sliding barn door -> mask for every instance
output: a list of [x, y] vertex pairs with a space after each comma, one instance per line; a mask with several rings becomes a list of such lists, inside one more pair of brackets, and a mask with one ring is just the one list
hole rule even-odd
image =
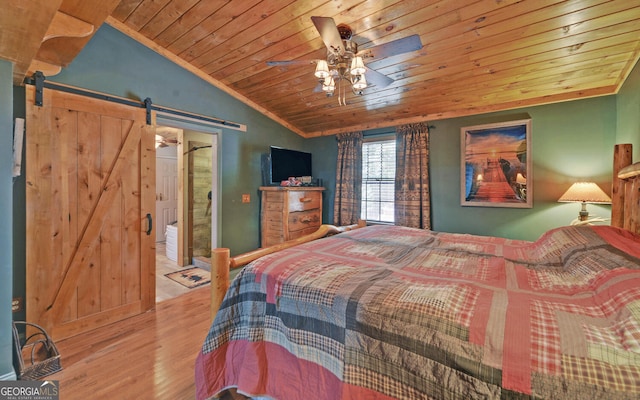
[[72, 336], [149, 310], [155, 305], [155, 235], [151, 227], [155, 204], [155, 165], [154, 128], [145, 124], [145, 110], [45, 88], [42, 108], [34, 105], [35, 88], [27, 85], [26, 148], [26, 210], [27, 218], [26, 247], [26, 294], [27, 321], [41, 324], [56, 339]]

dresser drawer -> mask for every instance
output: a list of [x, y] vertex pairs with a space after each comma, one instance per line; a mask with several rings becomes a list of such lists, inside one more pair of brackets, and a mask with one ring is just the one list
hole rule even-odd
[[322, 196], [321, 192], [291, 191], [287, 193], [288, 196], [289, 212], [311, 210], [320, 208], [322, 201]]
[[308, 228], [292, 232], [289, 233], [289, 240], [297, 239], [298, 238], [316, 232], [318, 228], [316, 227], [310, 227], [312, 228]]
[[290, 213], [288, 217], [288, 222], [289, 232], [297, 231], [309, 228], [313, 228], [317, 229], [321, 224], [321, 215], [320, 210], [316, 209], [307, 211], [295, 212]]

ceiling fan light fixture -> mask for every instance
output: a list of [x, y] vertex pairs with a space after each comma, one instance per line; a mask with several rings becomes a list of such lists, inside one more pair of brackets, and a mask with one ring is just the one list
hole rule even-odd
[[363, 75], [366, 71], [362, 57], [358, 56], [357, 56], [352, 59], [351, 64], [350, 73], [355, 76], [358, 75]]
[[333, 78], [334, 77], [328, 76], [324, 78], [322, 89], [324, 92], [331, 93], [335, 90], [335, 82]]
[[328, 65], [326, 60], [318, 60], [315, 72], [315, 76], [320, 79], [326, 79], [329, 75], [329, 70]]
[[366, 88], [367, 84], [366, 79], [364, 74], [362, 74], [356, 76], [353, 81], [352, 84], [353, 89], [358, 90], [362, 90]]

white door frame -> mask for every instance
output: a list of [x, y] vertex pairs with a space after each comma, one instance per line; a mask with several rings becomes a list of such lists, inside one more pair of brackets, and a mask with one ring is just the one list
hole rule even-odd
[[[167, 126], [186, 130], [190, 130], [211, 135], [212, 168], [211, 171], [212, 175], [211, 184], [212, 196], [211, 211], [211, 247], [215, 248], [220, 246], [218, 233], [219, 231], [220, 215], [219, 200], [221, 195], [219, 190], [220, 186], [219, 165], [220, 160], [219, 149], [219, 137], [223, 132], [216, 124], [209, 124], [204, 121], [193, 122], [195, 121], [187, 117], [183, 118], [174, 115], [168, 116], [161, 114], [156, 114], [155, 119], [156, 126]], [[184, 242], [184, 234], [182, 229], [178, 229], [178, 254], [184, 254], [183, 244]], [[182, 159], [178, 153], [178, 160]], [[179, 259], [178, 262], [181, 263], [184, 261]], [[180, 208], [179, 213], [184, 212]], [[188, 150], [183, 147], [183, 151]]]

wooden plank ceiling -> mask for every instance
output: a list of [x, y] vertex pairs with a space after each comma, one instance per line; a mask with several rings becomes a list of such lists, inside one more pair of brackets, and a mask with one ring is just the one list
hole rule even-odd
[[[454, 117], [617, 93], [640, 55], [640, 0], [530, 0], [433, 0], [411, 1], [389, 0], [368, 1], [364, 0], [122, 0], [107, 19], [108, 23], [303, 136], [308, 137]], [[421, 49], [398, 55], [365, 59], [366, 67], [394, 79], [390, 86], [366, 88], [362, 97], [346, 91], [346, 105], [338, 105], [338, 98], [315, 91], [319, 81], [314, 76], [315, 60], [326, 59], [326, 47], [311, 19], [312, 16], [332, 17], [336, 24], [349, 24], [360, 51], [417, 33], [423, 45]], [[268, 66], [266, 61], [297, 61], [286, 65]]]

